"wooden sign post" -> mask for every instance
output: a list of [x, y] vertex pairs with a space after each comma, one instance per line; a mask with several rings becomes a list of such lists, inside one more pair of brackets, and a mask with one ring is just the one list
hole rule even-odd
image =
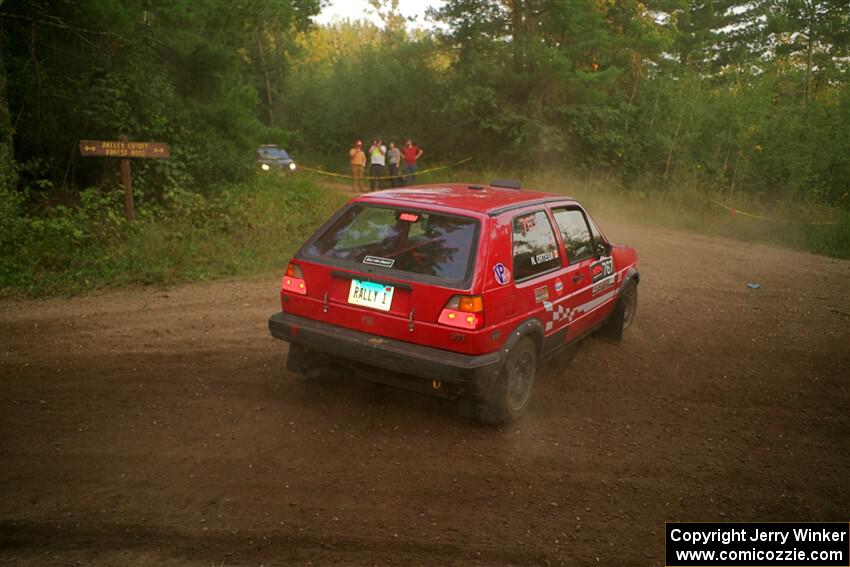
[[120, 157], [121, 183], [124, 188], [124, 208], [127, 221], [134, 221], [134, 206], [130, 162], [130, 158], [151, 158], [166, 159], [170, 157], [170, 148], [167, 144], [158, 142], [129, 142], [125, 135], [120, 135], [117, 141], [81, 140], [79, 144], [80, 153], [82, 157]]

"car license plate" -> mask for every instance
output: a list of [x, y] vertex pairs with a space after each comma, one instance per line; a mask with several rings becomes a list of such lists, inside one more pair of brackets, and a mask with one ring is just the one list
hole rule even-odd
[[348, 303], [368, 307], [384, 311], [389, 311], [391, 306], [394, 290], [395, 287], [376, 283], [352, 279], [348, 299]]

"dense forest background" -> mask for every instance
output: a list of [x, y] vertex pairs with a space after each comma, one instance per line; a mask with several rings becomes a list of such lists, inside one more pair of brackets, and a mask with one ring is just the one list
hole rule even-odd
[[143, 203], [191, 202], [191, 195], [215, 196], [225, 182], [242, 183], [254, 176], [254, 151], [260, 143], [276, 143], [313, 162], [343, 170], [348, 146], [357, 138], [414, 139], [426, 148], [428, 165], [471, 156], [482, 167], [520, 171], [555, 171], [607, 179], [624, 191], [671, 194], [683, 190], [732, 199], [741, 194], [762, 204], [797, 203], [827, 207], [847, 219], [850, 211], [850, 3], [843, 0], [451, 0], [431, 12], [432, 30], [410, 29], [394, 0], [370, 0], [384, 28], [360, 21], [319, 27], [311, 20], [322, 8], [320, 0], [0, 0], [0, 218], [7, 226], [17, 218], [60, 218], [99, 198], [90, 188], [115, 187], [116, 160], [80, 158], [79, 139], [113, 139], [122, 132], [132, 139], [168, 142], [173, 150], [171, 160], [136, 160], [133, 167], [136, 191]]

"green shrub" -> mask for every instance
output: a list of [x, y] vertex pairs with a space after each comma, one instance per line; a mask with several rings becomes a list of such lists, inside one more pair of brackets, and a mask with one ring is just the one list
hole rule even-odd
[[806, 233], [806, 248], [813, 252], [841, 258], [845, 258], [850, 259], [850, 212], [843, 219], [835, 224], [829, 225], [816, 225], [809, 227]]
[[282, 267], [303, 239], [345, 200], [343, 196], [302, 177], [261, 176], [246, 183], [209, 188], [207, 196], [177, 188], [166, 189], [158, 202], [148, 201], [141, 195], [137, 202], [137, 220], [131, 224], [124, 222], [121, 191], [115, 190], [89, 189], [83, 192], [76, 206], [54, 206], [36, 216], [23, 214], [23, 197], [11, 191], [0, 192], [0, 220], [6, 228], [0, 238], [0, 294], [50, 295], [137, 284], [170, 285], [179, 282], [255, 273]]

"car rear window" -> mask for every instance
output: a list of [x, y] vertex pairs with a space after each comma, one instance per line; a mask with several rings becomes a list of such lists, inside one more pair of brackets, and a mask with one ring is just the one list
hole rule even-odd
[[459, 282], [464, 280], [469, 272], [471, 258], [474, 254], [478, 222], [473, 218], [374, 206], [354, 205], [349, 208], [326, 230], [307, 245], [303, 252], [307, 257], [323, 258], [354, 265], [359, 269], [366, 267], [378, 267]]

